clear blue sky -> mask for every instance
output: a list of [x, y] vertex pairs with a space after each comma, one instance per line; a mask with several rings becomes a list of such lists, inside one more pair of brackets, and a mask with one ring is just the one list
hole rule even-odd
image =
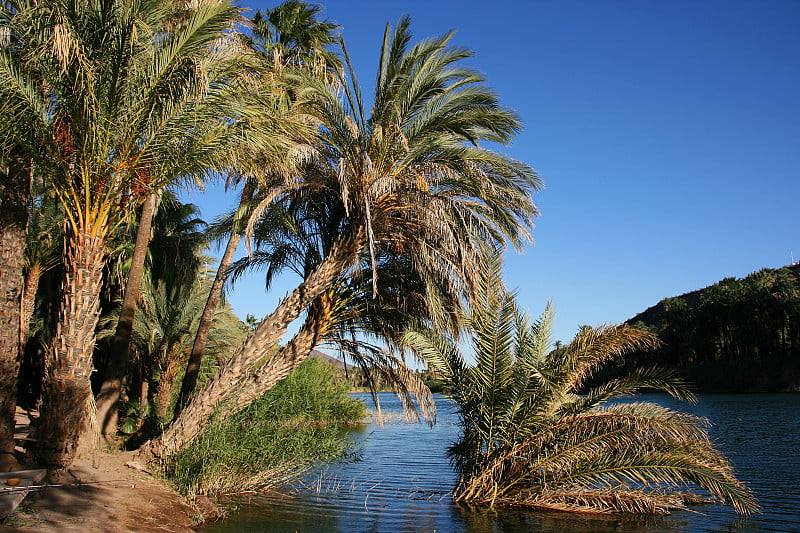
[[[741, 277], [763, 267], [779, 267], [800, 256], [800, 239], [797, 206], [800, 194], [800, 1], [562, 1], [524, 2], [520, 1], [323, 1], [324, 16], [340, 25], [364, 92], [371, 92], [384, 25], [409, 13], [416, 38], [439, 34], [456, 27], [455, 42], [476, 52], [471, 64], [484, 73], [505, 104], [517, 111], [525, 128], [506, 152], [538, 169], [547, 187], [536, 199], [542, 213], [534, 232], [536, 243], [522, 255], [507, 255], [506, 283], [517, 290], [522, 305], [537, 315], [551, 299], [556, 309], [555, 339], [569, 340], [580, 325], [622, 322], [666, 297], [681, 294], [732, 276]], [[263, 291], [263, 277], [253, 276], [234, 286], [229, 299], [242, 318], [248, 313], [261, 317], [273, 309], [277, 299], [297, 283], [288, 278], [269, 295]], [[238, 194], [211, 187], [206, 193], [187, 195], [210, 218], [235, 204]], [[275, 3], [246, 0], [241, 5], [255, 10], [273, 7]]]

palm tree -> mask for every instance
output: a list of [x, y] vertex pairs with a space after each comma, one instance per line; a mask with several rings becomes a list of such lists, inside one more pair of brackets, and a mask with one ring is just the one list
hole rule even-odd
[[[459, 294], [427, 294], [425, 285], [411, 266], [409, 259], [398, 255], [380, 255], [378, 259], [377, 293], [373, 293], [372, 273], [367, 256], [358, 271], [340, 279], [311, 304], [300, 329], [284, 347], [229, 394], [225, 404], [245, 407], [293, 370], [295, 361], [302, 361], [316, 346], [326, 346], [335, 350], [350, 364], [358, 367], [373, 392], [373, 399], [380, 412], [380, 401], [375, 391], [378, 381], [391, 384], [406, 408], [407, 415], [414, 418], [421, 414], [430, 421], [436, 417], [432, 397], [418, 376], [407, 367], [405, 360], [393, 353], [404, 330], [436, 314], [430, 310], [430, 301], [435, 301], [438, 307], [459, 308]], [[278, 272], [286, 268], [303, 278], [314, 270], [330, 245], [335, 241], [336, 230], [342, 214], [326, 208], [324, 203], [316, 202], [306, 206], [309, 212], [289, 214], [273, 207], [278, 213], [265, 213], [254, 231], [255, 249], [251, 255], [236, 262], [232, 268], [233, 280], [248, 270], [266, 268], [267, 288]], [[454, 331], [459, 327], [453, 323], [445, 326]]]
[[4, 17], [9, 4], [18, 4], [9, 25], [24, 45], [20, 54], [0, 53], [0, 84], [13, 93], [8, 109], [16, 126], [14, 138], [42, 171], [64, 207], [67, 223], [64, 298], [41, 414], [33, 429], [42, 449], [35, 450], [41, 463], [63, 468], [71, 463], [91, 396], [89, 384], [106, 238], [128, 213], [156, 190], [182, 176], [201, 175], [211, 166], [213, 155], [223, 148], [236, 121], [235, 101], [226, 97], [238, 83], [236, 74], [249, 64], [246, 54], [226, 43], [226, 32], [238, 19], [238, 11], [227, 2], [209, 2], [187, 10], [171, 1], [86, 3], [56, 0], [48, 3], [4, 2]]
[[[334, 32], [339, 26], [316, 19], [320, 8], [295, 0], [290, 0], [264, 13], [257, 11], [252, 20], [253, 33], [251, 47], [267, 60], [272, 69], [278, 74], [289, 66], [304, 68], [311, 67], [318, 74], [332, 73], [340, 68], [340, 62], [336, 56], [328, 52], [326, 47], [335, 41]], [[268, 189], [271, 180], [252, 176], [242, 176], [234, 173], [230, 175], [229, 184], [244, 181], [237, 214], [231, 221], [227, 244], [218, 268], [187, 364], [175, 413], [176, 417], [194, 391], [214, 313], [220, 299], [234, 255], [242, 237], [253, 199], [259, 190]], [[277, 169], [267, 169], [267, 178], [271, 178]]]
[[654, 346], [653, 335], [628, 326], [582, 328], [570, 344], [550, 350], [550, 328], [552, 316], [549, 306], [540, 320], [533, 324], [516, 306], [515, 297], [503, 288], [500, 257], [487, 264], [479, 278], [479, 287], [465, 320], [476, 364], [467, 363], [457, 339], [431, 330], [409, 331], [404, 339], [429, 365], [451, 390], [461, 418], [460, 439], [448, 451], [460, 479], [453, 497], [458, 501], [494, 505], [522, 505], [537, 509], [600, 513], [626, 512], [660, 514], [699, 499], [673, 491], [675, 486], [698, 485], [742, 514], [758, 510], [752, 494], [734, 476], [731, 465], [712, 444], [705, 429], [708, 421], [648, 403], [606, 403], [611, 399], [646, 388], [662, 390], [678, 398], [692, 398], [684, 383], [671, 372], [652, 368], [636, 369], [626, 376], [598, 382], [594, 373], [606, 363], [631, 351]]
[[[313, 202], [326, 197], [346, 214], [333, 242], [319, 263], [270, 315], [265, 317], [243, 348], [223, 367], [217, 377], [198, 394], [160, 438], [152, 442], [148, 450], [158, 456], [168, 455], [186, 445], [195, 436], [230, 390], [254, 371], [284, 335], [286, 327], [341, 278], [353, 272], [363, 254], [367, 253], [373, 274], [373, 293], [377, 293], [377, 257], [382, 253], [403, 253], [427, 284], [444, 283], [458, 291], [466, 290], [485, 250], [504, 246], [507, 241], [517, 247], [528, 241], [536, 209], [530, 196], [540, 185], [535, 172], [525, 164], [480, 146], [485, 141], [508, 143], [520, 125], [514, 114], [498, 105], [497, 97], [484, 85], [482, 76], [458, 64], [471, 53], [449, 45], [453, 33], [410, 46], [409, 19], [403, 18], [393, 32], [387, 25], [380, 57], [377, 84], [371, 116], [367, 116], [356, 82], [332, 84], [304, 72], [297, 73], [310, 113], [320, 122], [318, 145], [301, 175], [272, 190], [256, 213], [272, 203], [293, 202], [298, 198]], [[284, 375], [304, 359], [305, 355], [269, 360], [277, 377]]]
[[60, 204], [51, 197], [37, 195], [32, 205], [27, 230], [27, 237], [24, 252], [24, 288], [21, 307], [20, 341], [23, 345], [27, 340], [32, 316], [34, 311], [39, 283], [43, 275], [60, 265], [63, 248], [63, 227], [64, 219]]
[[[136, 314], [132, 334], [132, 346], [148, 369], [144, 374], [156, 377], [158, 384], [156, 392], [156, 414], [161, 419], [165, 419], [172, 400], [173, 381], [185, 362], [195, 329], [205, 303], [212, 278], [206, 275], [177, 282], [169, 280], [157, 282], [146, 275], [143, 280], [139, 303], [140, 311]], [[229, 307], [221, 306], [217, 310], [217, 327], [212, 329], [212, 340], [213, 354], [223, 360], [245, 340], [247, 327], [235, 317]], [[114, 336], [114, 325], [118, 319], [119, 310], [101, 322], [99, 338]]]
[[[168, 190], [158, 194], [158, 207], [153, 215], [139, 217], [139, 223], [116, 233], [112, 239], [118, 246], [108, 246], [114, 250], [108, 256], [108, 279], [127, 280], [122, 296], [122, 304], [112, 313], [116, 320], [116, 328], [108, 343], [100, 345], [95, 356], [95, 362], [102, 368], [113, 370], [107, 373], [97, 396], [98, 409], [97, 418], [107, 439], [117, 432], [117, 409], [103, 408], [104, 394], [110, 394], [110, 381], [115, 381], [121, 395], [123, 379], [127, 374], [128, 354], [122, 362], [119, 357], [120, 329], [123, 315], [133, 319], [133, 313], [126, 303], [133, 293], [137, 296], [133, 308], [142, 307], [139, 290], [130, 291], [132, 277], [148, 277], [157, 287], [161, 282], [178, 286], [196, 279], [204, 258], [200, 252], [207, 247], [209, 240], [205, 232], [206, 223], [198, 217], [199, 213], [195, 205], [178, 203], [172, 191]], [[142, 224], [147, 226], [146, 243], [142, 243]], [[111, 301], [118, 301], [112, 289], [107, 291]], [[107, 317], [101, 317], [101, 321], [106, 325]], [[126, 341], [125, 354], [130, 351]], [[134, 330], [131, 322], [129, 334]], [[142, 209], [143, 214], [146, 210], [146, 202]], [[140, 253], [144, 244], [144, 253]], [[105, 331], [103, 337], [108, 337]]]
[[[30, 198], [32, 171], [31, 159], [8, 131], [6, 123], [0, 126], [0, 471], [10, 470], [18, 466], [14, 457], [15, 447], [13, 439], [17, 390], [17, 379], [21, 357], [21, 342], [23, 325], [20, 314], [24, 287], [23, 268], [26, 228]], [[14, 57], [17, 61], [24, 62], [19, 51], [21, 47], [17, 36], [12, 30], [11, 20], [17, 15], [13, 5], [4, 6], [0, 14], [0, 48], [4, 55]], [[0, 116], [6, 117], [14, 99], [13, 90], [0, 83]]]
[[0, 180], [0, 471], [6, 471], [18, 466], [14, 457], [14, 432], [18, 374], [21, 354], [21, 309], [24, 286], [23, 266], [24, 262], [25, 241], [31, 178], [30, 160], [18, 153], [12, 153], [8, 156], [0, 159], [6, 162]]

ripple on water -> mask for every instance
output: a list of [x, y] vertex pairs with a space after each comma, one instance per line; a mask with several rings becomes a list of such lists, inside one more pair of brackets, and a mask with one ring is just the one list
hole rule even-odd
[[742, 519], [725, 507], [710, 504], [666, 517], [626, 518], [590, 518], [558, 513], [535, 513], [518, 510], [489, 511], [454, 505], [448, 496], [456, 480], [444, 451], [457, 436], [456, 416], [444, 397], [437, 396], [438, 424], [432, 428], [420, 423], [405, 423], [398, 401], [390, 394], [381, 394], [381, 404], [387, 416], [383, 426], [372, 423], [363, 431], [354, 432], [353, 437], [362, 448], [362, 462], [332, 465], [307, 478], [305, 484], [286, 494], [273, 493], [252, 498], [229, 519], [205, 526], [199, 531], [219, 533], [248, 532], [260, 533], [323, 532], [371, 533], [392, 532], [483, 533], [489, 531], [508, 533], [536, 531], [559, 533], [612, 533], [706, 532], [733, 533], [769, 532], [800, 533], [800, 425], [798, 421], [800, 395], [706, 395], [695, 405], [677, 402], [664, 395], [643, 395], [635, 399], [652, 401], [708, 418], [712, 423], [710, 434], [731, 459], [739, 476], [756, 494], [764, 510], [762, 515]]

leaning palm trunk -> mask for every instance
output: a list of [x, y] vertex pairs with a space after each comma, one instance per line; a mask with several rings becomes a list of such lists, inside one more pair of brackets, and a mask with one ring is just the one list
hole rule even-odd
[[0, 204], [0, 470], [4, 471], [15, 466], [13, 433], [14, 433], [17, 382], [20, 358], [21, 320], [20, 315], [23, 290], [23, 267], [30, 184], [30, 166], [20, 158], [12, 157], [8, 169], [8, 182], [4, 188]]
[[48, 363], [39, 418], [32, 421], [33, 435], [37, 443], [33, 450], [35, 459], [43, 465], [53, 468], [65, 468], [73, 462], [79, 440], [84, 428], [91, 391], [90, 377], [93, 369], [92, 357], [96, 338], [104, 252], [104, 240], [101, 236], [79, 233], [70, 239], [66, 256], [66, 275], [62, 305], [55, 339], [55, 346]]
[[160, 197], [160, 193], [152, 193], [144, 202], [136, 238], [131, 265], [115, 334], [112, 340], [109, 358], [106, 364], [103, 383], [96, 400], [98, 424], [104, 435], [109, 436], [115, 432], [117, 423], [117, 405], [129, 357], [130, 341], [148, 246], [152, 236], [152, 224], [157, 205]]
[[[196, 386], [197, 379], [212, 323], [233, 258], [242, 236], [240, 232], [232, 229], [227, 245], [214, 280], [199, 324], [182, 383], [181, 388], [175, 408], [175, 415], [176, 419], [188, 401]], [[243, 189], [239, 206], [247, 205], [252, 199], [256, 187], [248, 180]]]
[[302, 327], [285, 346], [254, 373], [245, 379], [226, 400], [233, 408], [238, 410], [250, 404], [283, 379], [293, 370], [303, 362], [317, 345], [322, 334], [327, 308], [317, 300], [312, 307]]
[[[223, 400], [251, 374], [272, 348], [277, 345], [290, 323], [298, 317], [315, 299], [332, 285], [339, 276], [356, 262], [365, 238], [364, 230], [358, 230], [344, 234], [328, 256], [287, 298], [283, 300], [275, 311], [266, 317], [245, 344], [220, 370], [216, 376], [203, 390], [198, 393], [164, 433], [142, 448], [142, 454], [164, 458], [182, 449], [194, 439], [209, 420]], [[288, 371], [280, 364], [275, 370], [284, 376]]]

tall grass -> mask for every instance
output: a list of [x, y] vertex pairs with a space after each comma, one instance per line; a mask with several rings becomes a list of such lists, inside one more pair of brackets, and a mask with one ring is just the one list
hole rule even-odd
[[349, 444], [343, 426], [360, 422], [367, 412], [364, 404], [347, 396], [348, 385], [338, 369], [327, 363], [309, 358], [286, 378], [246, 409], [223, 421], [214, 420], [207, 429], [191, 446], [170, 458], [163, 466], [164, 475], [177, 490], [184, 495], [203, 494], [214, 496], [264, 489], [286, 482], [300, 474], [315, 462], [340, 458], [348, 452]]

